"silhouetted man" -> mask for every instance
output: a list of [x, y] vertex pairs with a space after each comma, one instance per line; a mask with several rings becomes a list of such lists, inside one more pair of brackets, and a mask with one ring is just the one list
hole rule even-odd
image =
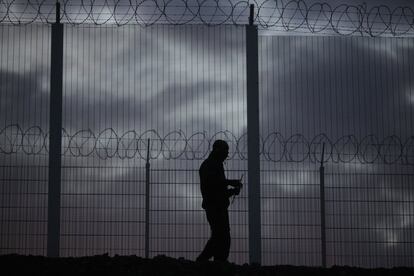
[[[202, 203], [202, 207], [205, 211], [211, 230], [211, 236], [200, 255], [198, 256], [197, 261], [208, 261], [212, 256], [216, 260], [223, 261], [227, 261], [230, 247], [230, 232], [228, 210], [229, 204], [229, 197], [239, 194], [242, 185], [240, 180], [230, 180], [226, 179], [223, 166], [223, 163], [228, 156], [229, 150], [228, 144], [222, 140], [216, 140], [213, 145], [213, 149], [209, 156], [202, 164], [199, 170], [201, 191], [203, 199]], [[228, 186], [233, 186], [235, 189], [228, 189]]]

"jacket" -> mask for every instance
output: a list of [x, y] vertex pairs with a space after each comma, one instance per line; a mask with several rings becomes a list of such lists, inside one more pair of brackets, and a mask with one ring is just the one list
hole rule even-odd
[[223, 163], [216, 159], [211, 155], [201, 164], [199, 171], [200, 181], [200, 186], [203, 199], [202, 204], [203, 209], [217, 208], [222, 209], [227, 209], [229, 205], [229, 196], [231, 196], [230, 190], [226, 187], [236, 180], [227, 180], [224, 173]]

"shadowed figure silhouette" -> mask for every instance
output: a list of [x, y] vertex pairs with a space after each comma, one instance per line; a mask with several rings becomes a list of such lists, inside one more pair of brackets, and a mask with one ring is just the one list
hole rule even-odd
[[[231, 242], [228, 209], [230, 203], [229, 198], [234, 195], [238, 195], [242, 187], [241, 180], [232, 180], [226, 179], [223, 164], [224, 160], [228, 157], [229, 150], [229, 146], [224, 140], [216, 140], [213, 145], [213, 149], [206, 160], [202, 163], [199, 170], [200, 180], [200, 186], [203, 200], [202, 207], [205, 211], [211, 230], [211, 236], [204, 249], [197, 258], [197, 261], [207, 261], [213, 256], [215, 260], [222, 261], [227, 261]], [[228, 189], [228, 185], [234, 187], [233, 189]]]

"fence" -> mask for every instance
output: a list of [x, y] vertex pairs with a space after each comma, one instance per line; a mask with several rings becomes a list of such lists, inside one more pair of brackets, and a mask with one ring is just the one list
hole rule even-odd
[[[229, 142], [231, 150], [226, 170], [228, 178], [248, 178], [247, 92], [246, 33], [240, 26], [178, 26], [160, 25], [142, 28], [131, 25], [120, 27], [66, 24], [63, 37], [62, 122], [61, 173], [59, 254], [64, 257], [106, 253], [146, 255], [145, 247], [150, 257], [160, 254], [194, 259], [210, 234], [201, 208], [197, 169], [208, 153], [213, 140], [221, 138]], [[262, 264], [328, 265], [385, 266], [412, 266], [414, 209], [411, 183], [413, 176], [413, 88], [410, 76], [413, 71], [413, 41], [409, 38], [258, 36], [259, 95], [260, 148], [260, 219]], [[0, 25], [1, 47], [0, 66], [1, 102], [0, 152], [1, 182], [1, 253], [47, 254], [49, 161], [49, 120], [57, 114], [49, 111], [51, 92], [50, 84], [51, 56], [51, 26], [30, 24], [26, 26]], [[233, 241], [230, 260], [239, 263], [250, 262], [249, 184], [247, 180], [242, 194], [236, 198], [230, 208]], [[13, 19], [11, 12], [15, 1], [8, 6], [6, 18]], [[319, 167], [323, 159], [325, 168], [321, 178]], [[150, 194], [149, 209], [144, 199], [149, 190]], [[150, 167], [145, 166], [148, 148]], [[66, 4], [62, 19], [69, 14]], [[324, 183], [324, 194], [320, 191], [321, 179]], [[146, 189], [146, 179], [150, 180], [150, 190]]]
[[[264, 264], [278, 264], [315, 265], [322, 264], [321, 241], [321, 230], [326, 232], [326, 260], [328, 265], [389, 266], [410, 264], [412, 257], [411, 232], [408, 227], [411, 223], [413, 202], [408, 192], [414, 173], [376, 172], [370, 164], [363, 165], [358, 160], [347, 164], [351, 167], [357, 165], [361, 166], [364, 172], [342, 171], [334, 162], [324, 174], [325, 190], [325, 226], [321, 229], [320, 188], [321, 181], [318, 161], [310, 163], [313, 169], [298, 169], [294, 162], [281, 162], [292, 165], [290, 169], [274, 169], [280, 161], [268, 161], [262, 153], [262, 163], [274, 163], [272, 170], [261, 170], [262, 240]], [[126, 157], [118, 167], [92, 163], [100, 159], [106, 162], [119, 159], [118, 155], [102, 158], [98, 151], [107, 152], [112, 148], [87, 148], [96, 142], [65, 150], [64, 160], [89, 159], [85, 165], [63, 165], [62, 170], [61, 243], [60, 256], [79, 256], [109, 252], [120, 254], [134, 254], [145, 256], [146, 221], [149, 226], [148, 245], [147, 249], [150, 257], [160, 254], [194, 259], [208, 237], [209, 231], [203, 215], [197, 169], [168, 168], [170, 160], [165, 168], [157, 168], [157, 150], [152, 151], [154, 164], [144, 169], [137, 156]], [[7, 217], [2, 217], [3, 253], [46, 254], [47, 196], [47, 166], [22, 166], [13, 169], [2, 165], [3, 210]], [[232, 260], [242, 263], [248, 261], [247, 228], [247, 195], [246, 190], [234, 200], [230, 210], [233, 243], [231, 256]], [[150, 197], [149, 219], [145, 218], [146, 169], [150, 176]], [[241, 174], [247, 175], [247, 171], [229, 169], [227, 173], [229, 177], [239, 178]], [[192, 154], [177, 154], [176, 162], [201, 162], [185, 158]], [[83, 157], [73, 157], [70, 152], [88, 153], [94, 149], [94, 154]], [[244, 162], [239, 154], [232, 154], [229, 162]], [[25, 179], [15, 176], [14, 172], [25, 175]], [[15, 145], [14, 150], [22, 149], [23, 145]], [[385, 170], [393, 165], [385, 164]], [[197, 160], [205, 158], [202, 153]], [[400, 250], [391, 248], [400, 245]], [[162, 153], [171, 156], [171, 152]], [[38, 153], [33, 157], [43, 156]], [[373, 172], [366, 172], [369, 167]], [[7, 155], [13, 157], [15, 153]]]

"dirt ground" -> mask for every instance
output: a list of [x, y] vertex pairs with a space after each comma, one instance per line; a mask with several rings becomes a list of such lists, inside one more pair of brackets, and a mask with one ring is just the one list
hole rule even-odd
[[409, 268], [399, 267], [386, 269], [382, 268], [372, 269], [338, 266], [336, 266], [325, 269], [318, 267], [282, 266], [237, 265], [232, 263], [204, 262], [199, 263], [183, 259], [176, 259], [164, 256], [158, 256], [151, 259], [146, 259], [135, 256], [117, 256], [111, 257], [105, 254], [96, 256], [70, 258], [49, 258], [41, 256], [5, 255], [0, 256], [0, 263], [2, 270], [7, 273], [1, 275], [152, 275], [168, 276], [171, 275], [212, 275], [216, 276], [227, 275], [276, 275], [280, 276], [289, 275], [338, 275], [342, 276], [355, 275], [367, 276], [372, 275], [414, 275], [414, 268]]

